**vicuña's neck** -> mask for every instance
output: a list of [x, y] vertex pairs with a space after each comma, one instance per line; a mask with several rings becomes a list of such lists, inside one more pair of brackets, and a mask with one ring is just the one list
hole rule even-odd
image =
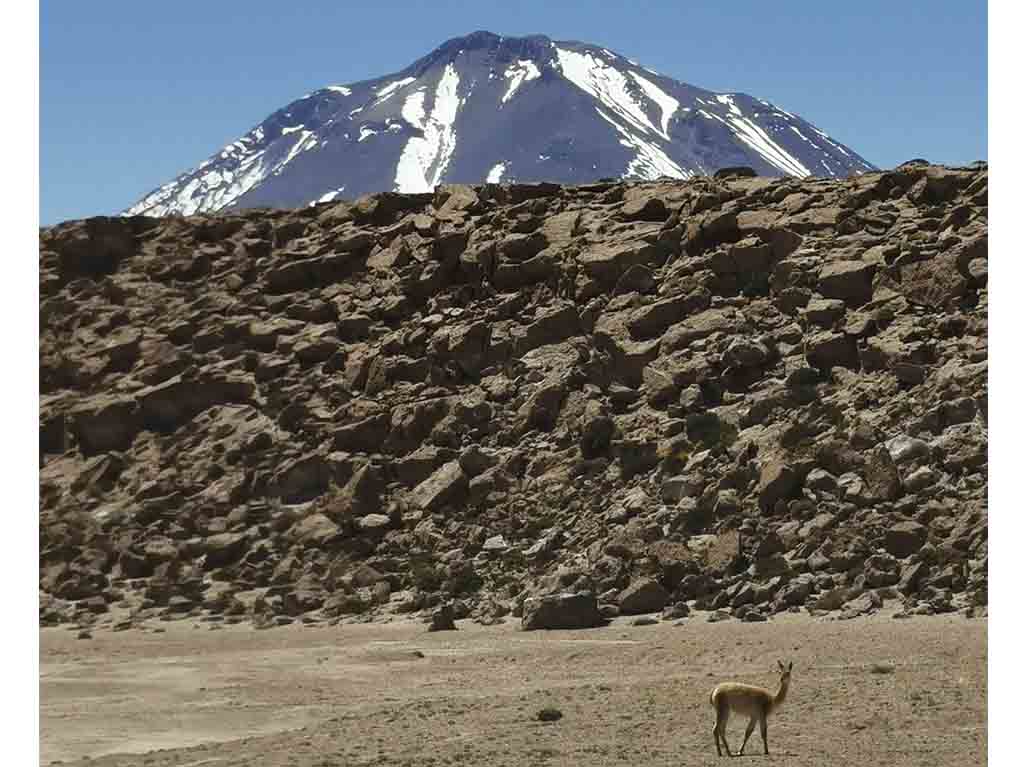
[[773, 699], [773, 707], [778, 707], [784, 702], [788, 691], [789, 682], [786, 678], [780, 681], [778, 690]]

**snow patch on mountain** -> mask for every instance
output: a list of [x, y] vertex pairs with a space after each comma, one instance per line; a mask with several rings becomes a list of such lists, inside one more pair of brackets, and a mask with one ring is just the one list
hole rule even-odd
[[539, 78], [541, 75], [540, 71], [536, 65], [532, 60], [520, 60], [507, 68], [504, 74], [505, 79], [510, 81], [508, 89], [502, 98], [502, 105], [510, 100], [522, 84], [531, 80]]
[[634, 72], [629, 72], [632, 77], [642, 89], [646, 95], [660, 107], [662, 111], [661, 121], [662, 125], [662, 135], [668, 139], [668, 131], [669, 121], [680, 106], [679, 101], [669, 95], [652, 82]]
[[788, 127], [802, 139], [810, 144], [815, 149], [821, 148], [810, 139], [805, 136], [796, 126], [791, 125]]
[[645, 113], [640, 103], [634, 98], [629, 89], [629, 80], [618, 70], [610, 66], [601, 59], [589, 53], [581, 53], [556, 47], [559, 66], [564, 76], [579, 88], [597, 99], [610, 110], [640, 130], [660, 135], [668, 139], [667, 133], [663, 133], [656, 128]]
[[850, 157], [851, 155], [841, 146], [838, 143], [834, 142], [828, 134], [815, 128], [811, 128], [828, 143], [844, 155]]
[[745, 118], [736, 118], [730, 116], [729, 123], [738, 139], [746, 144], [759, 154], [767, 161], [787, 174], [802, 178], [810, 175], [810, 171], [806, 167], [774, 141], [758, 126]]
[[729, 108], [726, 118], [700, 110], [702, 115], [710, 119], [715, 119], [727, 125], [738, 139], [756, 152], [769, 163], [787, 174], [801, 178], [811, 175], [810, 171], [796, 158], [771, 139], [761, 127], [744, 116], [743, 112], [735, 103], [733, 96], [729, 94], [720, 94], [715, 96], [715, 100]]
[[[377, 106], [385, 101], [397, 92], [401, 88], [414, 82], [417, 78], [408, 77], [393, 82], [379, 89], [375, 92], [377, 97], [372, 106]], [[362, 106], [360, 109], [355, 111], [362, 111]]]
[[420, 130], [422, 135], [409, 138], [398, 161], [394, 183], [396, 192], [430, 192], [439, 183], [455, 149], [456, 141], [454, 125], [459, 105], [458, 92], [459, 77], [455, 67], [448, 63], [435, 91], [432, 110], [428, 117], [424, 108], [425, 92], [421, 89], [410, 95], [403, 106], [402, 115], [411, 126]]
[[273, 173], [277, 174], [285, 166], [295, 158], [299, 154], [316, 146], [318, 142], [317, 136], [314, 132], [303, 129], [300, 136], [289, 150], [284, 160], [275, 167]]
[[719, 94], [714, 97], [721, 104], [726, 105], [729, 109], [730, 114], [742, 117], [743, 115], [742, 111], [737, 107], [731, 94]]
[[283, 168], [297, 156], [317, 146], [320, 141], [316, 133], [301, 125], [282, 128], [280, 141], [297, 132], [283, 158], [276, 162], [267, 162], [266, 146], [255, 149], [263, 143], [265, 132], [261, 125], [246, 136], [228, 145], [217, 155], [223, 164], [215, 166], [208, 160], [190, 174], [184, 174], [168, 184], [164, 185], [127, 210], [126, 215], [142, 214], [160, 216], [176, 213], [187, 215], [217, 210], [224, 208], [271, 176], [280, 174]]
[[421, 88], [408, 96], [402, 107], [401, 114], [403, 118], [411, 125], [422, 130], [425, 116], [424, 103], [426, 96], [425, 89]]
[[312, 205], [319, 203], [331, 202], [335, 199], [344, 191], [345, 187], [341, 186], [324, 194], [314, 201], [309, 204]]
[[633, 134], [601, 109], [597, 108], [597, 113], [614, 127], [620, 134], [620, 144], [634, 150], [636, 154], [633, 160], [628, 164], [625, 177], [638, 177], [650, 180], [656, 179], [662, 176], [684, 179], [693, 175], [682, 169], [666, 155], [664, 151], [655, 145]]
[[486, 178], [486, 183], [499, 183], [506, 170], [507, 164], [504, 162], [499, 162], [491, 168]]
[[196, 175], [189, 179], [187, 174], [163, 186], [126, 211], [126, 215], [166, 216], [175, 213], [186, 215], [217, 209], [226, 206], [264, 180], [269, 175], [261, 151], [241, 160], [233, 170], [217, 169]]

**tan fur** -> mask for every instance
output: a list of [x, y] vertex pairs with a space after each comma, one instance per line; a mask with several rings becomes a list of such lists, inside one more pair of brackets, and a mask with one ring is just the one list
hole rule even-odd
[[716, 712], [716, 721], [713, 731], [717, 753], [721, 756], [721, 745], [725, 744], [726, 754], [733, 756], [725, 736], [726, 726], [732, 712], [749, 718], [743, 743], [739, 752], [741, 756], [756, 724], [760, 724], [765, 756], [769, 753], [767, 743], [767, 719], [769, 715], [780, 708], [784, 702], [787, 694], [793, 663], [789, 663], [788, 668], [779, 660], [778, 667], [780, 678], [778, 690], [774, 693], [764, 688], [746, 684], [729, 682], [720, 684], [711, 692], [710, 701]]

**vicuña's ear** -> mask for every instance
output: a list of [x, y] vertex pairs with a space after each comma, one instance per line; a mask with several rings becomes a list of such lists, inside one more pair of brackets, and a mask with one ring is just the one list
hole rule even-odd
[[791, 661], [790, 660], [788, 667], [788, 671], [792, 671], [793, 666], [793, 662]]
[[779, 669], [783, 671], [785, 671], [785, 667], [782, 661], [780, 660], [778, 661], [777, 661]]

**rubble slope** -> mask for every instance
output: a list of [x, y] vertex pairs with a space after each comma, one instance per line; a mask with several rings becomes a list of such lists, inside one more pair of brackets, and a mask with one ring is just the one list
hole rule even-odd
[[987, 559], [987, 167], [947, 168], [917, 162], [845, 180], [759, 178], [739, 170], [684, 182], [447, 186], [425, 194], [388, 193], [294, 210], [246, 210], [216, 216], [99, 218], [63, 223], [40, 234], [40, 620], [127, 626], [149, 618], [194, 616], [268, 626], [297, 620], [368, 620], [447, 605], [447, 615], [489, 622], [520, 614], [531, 595], [590, 592], [603, 615], [703, 609], [754, 621], [790, 609], [870, 611], [887, 599], [904, 599], [909, 614], [985, 604]]

